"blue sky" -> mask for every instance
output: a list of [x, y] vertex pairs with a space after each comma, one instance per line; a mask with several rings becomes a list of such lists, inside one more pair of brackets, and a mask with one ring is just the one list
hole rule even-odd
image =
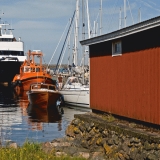
[[[44, 59], [47, 64], [49, 62], [53, 54], [61, 36], [67, 23], [72, 16], [75, 9], [76, 0], [0, 0], [1, 8], [0, 14], [3, 21], [7, 21], [8, 23], [12, 24], [13, 32], [16, 38], [20, 37], [24, 43], [24, 47], [26, 53], [29, 50], [41, 50], [44, 54]], [[142, 21], [158, 16], [160, 16], [160, 0], [127, 0], [127, 26], [132, 25], [132, 19], [129, 8], [131, 8], [132, 16], [133, 14], [134, 23], [138, 23], [138, 11], [140, 7], [141, 13]], [[123, 0], [103, 0], [103, 15], [102, 19], [103, 29], [103, 34], [111, 32], [118, 29], [119, 25], [119, 14], [120, 6], [123, 10]], [[93, 28], [93, 23], [96, 19], [99, 12], [100, 4], [100, 0], [89, 0], [90, 23]], [[51, 63], [55, 64], [57, 62], [60, 51], [62, 47], [62, 43], [61, 43]], [[63, 63], [67, 63], [67, 55], [66, 53]], [[81, 40], [81, 26], [80, 29], [79, 36]], [[1, 15], [2, 11], [4, 12], [4, 15]], [[99, 23], [99, 18], [97, 22]], [[64, 37], [62, 41], [64, 41]], [[86, 28], [87, 30], [87, 23]], [[123, 17], [123, 11], [122, 14]], [[86, 36], [87, 39], [87, 33]]]

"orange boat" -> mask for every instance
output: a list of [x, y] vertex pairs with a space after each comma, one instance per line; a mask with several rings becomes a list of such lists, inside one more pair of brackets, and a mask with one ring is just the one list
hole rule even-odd
[[26, 94], [28, 95], [28, 99], [30, 103], [31, 104], [38, 107], [39, 108], [45, 109], [50, 107], [55, 108], [57, 108], [56, 102], [60, 99], [61, 95], [58, 90], [57, 90], [55, 85], [50, 84], [34, 83], [36, 84], [32, 84], [29, 91]]
[[[43, 53], [40, 51], [32, 51], [32, 53], [29, 49], [28, 53], [28, 57], [21, 66], [20, 69], [20, 74], [15, 75], [15, 76], [12, 82], [12, 86], [19, 90], [19, 88], [22, 92], [24, 90], [28, 91], [30, 89], [30, 85], [33, 83], [41, 83], [54, 84], [54, 82], [51, 77], [51, 75], [47, 71], [45, 67], [43, 67], [42, 62]], [[39, 60], [39, 63], [36, 63], [35, 60], [36, 56]]]

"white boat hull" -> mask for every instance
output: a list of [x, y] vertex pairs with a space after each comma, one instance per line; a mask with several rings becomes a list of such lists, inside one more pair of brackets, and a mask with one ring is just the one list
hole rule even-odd
[[63, 90], [63, 89], [59, 92], [64, 96], [64, 100], [66, 104], [77, 106], [81, 107], [90, 108], [89, 103], [89, 90], [77, 90], [67, 89]]

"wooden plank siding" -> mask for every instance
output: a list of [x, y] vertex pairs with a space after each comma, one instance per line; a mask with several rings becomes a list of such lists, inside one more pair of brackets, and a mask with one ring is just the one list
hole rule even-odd
[[115, 114], [122, 116], [156, 124], [160, 124], [160, 27], [156, 27], [145, 31], [124, 37], [118, 40], [122, 40], [122, 56], [116, 56], [112, 57], [112, 41], [103, 42], [89, 46], [90, 50], [90, 107], [94, 109]]

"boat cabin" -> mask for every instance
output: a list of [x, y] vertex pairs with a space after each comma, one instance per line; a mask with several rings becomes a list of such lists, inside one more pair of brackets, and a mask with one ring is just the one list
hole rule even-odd
[[51, 84], [35, 83], [37, 84], [32, 84], [30, 87], [31, 92], [32, 90], [36, 90], [43, 89], [41, 90], [47, 89], [48, 90], [52, 90], [56, 91], [56, 86]]
[[82, 87], [82, 85], [79, 80], [78, 77], [69, 77], [67, 80], [65, 86], [64, 84], [64, 88], [74, 88], [74, 89], [78, 87], [78, 89], [81, 85]]
[[[28, 54], [28, 60], [25, 60], [25, 61], [21, 67], [20, 73], [24, 73], [39, 72], [44, 72], [45, 70], [45, 69], [42, 64], [42, 57], [43, 55], [41, 51], [32, 51], [34, 52], [29, 51]], [[35, 57], [36, 55], [39, 59], [39, 64], [37, 63], [35, 63]]]

